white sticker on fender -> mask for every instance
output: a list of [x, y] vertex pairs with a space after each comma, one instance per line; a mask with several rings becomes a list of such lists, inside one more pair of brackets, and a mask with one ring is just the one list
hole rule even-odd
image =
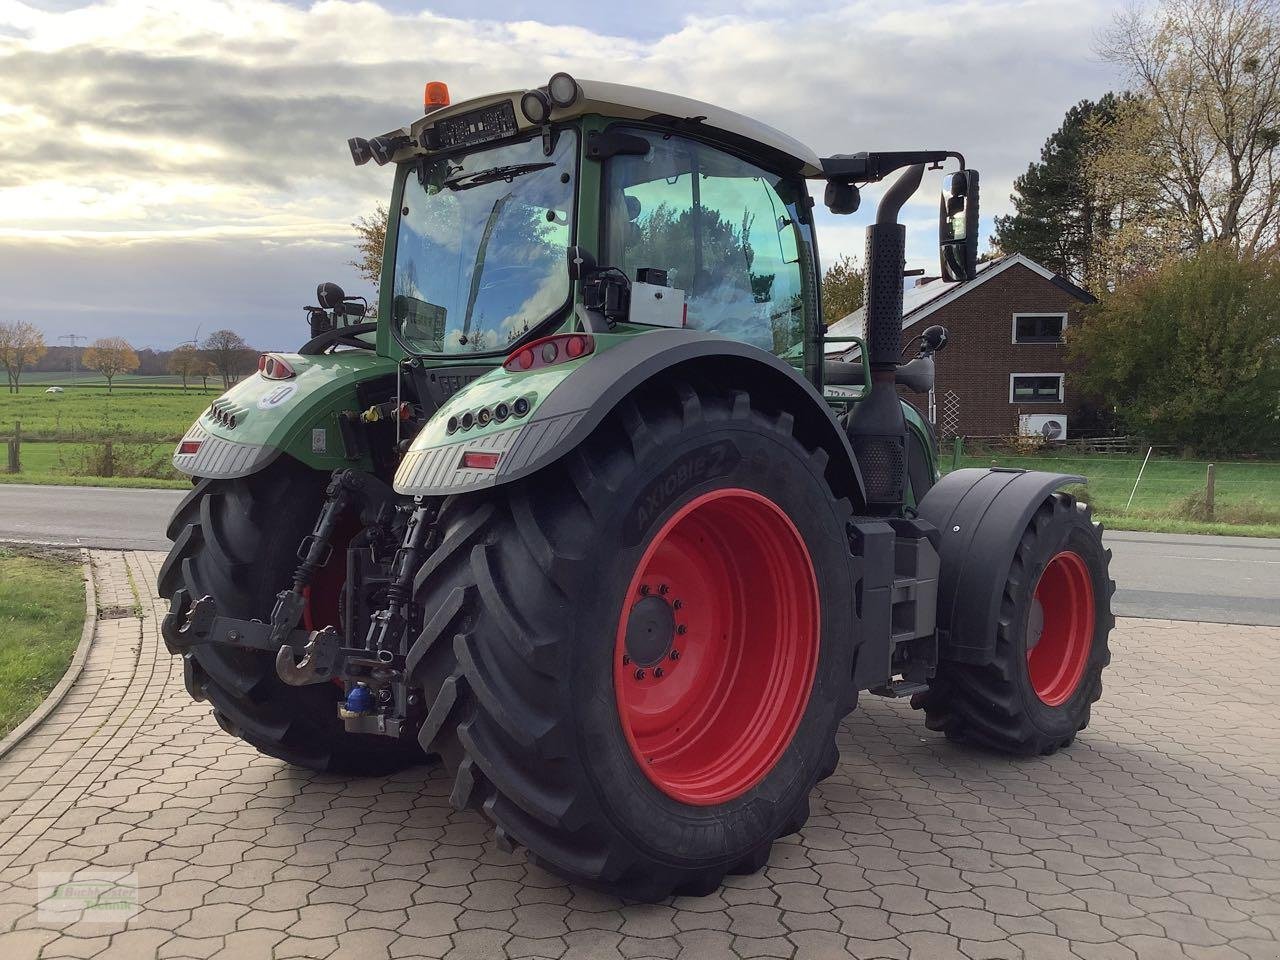
[[278, 406], [286, 402], [297, 390], [297, 384], [284, 384], [276, 387], [260, 398], [257, 403], [258, 409], [265, 410]]

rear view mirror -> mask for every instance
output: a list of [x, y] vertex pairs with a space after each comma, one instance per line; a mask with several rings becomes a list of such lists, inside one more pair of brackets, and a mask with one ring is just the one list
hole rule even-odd
[[947, 281], [962, 281], [972, 279], [977, 272], [977, 251], [979, 224], [979, 176], [977, 170], [961, 170], [949, 178], [942, 192], [940, 204], [940, 256], [942, 278]]

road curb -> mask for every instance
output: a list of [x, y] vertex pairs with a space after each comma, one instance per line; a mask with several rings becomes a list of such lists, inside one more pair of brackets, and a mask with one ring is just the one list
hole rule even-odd
[[31, 732], [38, 727], [61, 702], [73, 686], [83, 670], [96, 633], [97, 618], [96, 595], [89, 551], [82, 547], [80, 551], [85, 585], [85, 619], [80, 640], [64, 675], [36, 709], [12, 731], [0, 741], [0, 758], [16, 747]]

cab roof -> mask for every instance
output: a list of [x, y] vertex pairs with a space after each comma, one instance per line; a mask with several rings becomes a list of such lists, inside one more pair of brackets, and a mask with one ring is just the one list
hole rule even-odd
[[[568, 108], [553, 107], [550, 119], [554, 122], [589, 114], [615, 118], [654, 122], [684, 132], [706, 136], [749, 155], [761, 154], [766, 164], [808, 177], [821, 176], [821, 160], [813, 150], [794, 138], [760, 121], [705, 102], [656, 90], [602, 81], [578, 79], [581, 96]], [[519, 101], [525, 90], [498, 93], [462, 101], [434, 111], [416, 121], [405, 131], [417, 142], [422, 132], [441, 119], [461, 114], [506, 100], [512, 102], [521, 131], [539, 126], [526, 119], [519, 109]], [[406, 149], [404, 157], [423, 152], [419, 147]]]

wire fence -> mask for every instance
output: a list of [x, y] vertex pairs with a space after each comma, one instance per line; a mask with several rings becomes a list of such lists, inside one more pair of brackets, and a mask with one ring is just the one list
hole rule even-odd
[[1212, 519], [1239, 523], [1280, 523], [1280, 460], [1190, 460], [1152, 451], [1150, 457], [1125, 453], [1088, 454], [1058, 449], [1028, 454], [991, 449], [967, 450], [962, 440], [958, 457], [954, 449], [943, 454], [944, 468], [1001, 466], [1050, 471], [1084, 476], [1088, 482], [1079, 494], [1104, 512], [1198, 520]]

